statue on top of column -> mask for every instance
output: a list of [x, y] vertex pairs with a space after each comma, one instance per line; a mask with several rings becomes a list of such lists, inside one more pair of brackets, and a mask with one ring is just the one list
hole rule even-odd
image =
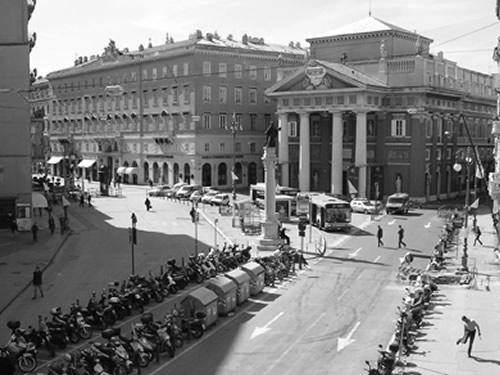
[[494, 49], [492, 59], [496, 62], [499, 69], [500, 71], [500, 37], [498, 37], [497, 41], [497, 45]]
[[271, 121], [268, 127], [265, 132], [266, 136], [266, 142], [264, 146], [265, 148], [272, 147], [276, 147], [277, 145], [278, 133], [280, 129], [280, 128], [277, 127], [273, 121]]
[[387, 51], [385, 41], [385, 39], [382, 39], [380, 46], [380, 51], [381, 59], [385, 59], [387, 56]]

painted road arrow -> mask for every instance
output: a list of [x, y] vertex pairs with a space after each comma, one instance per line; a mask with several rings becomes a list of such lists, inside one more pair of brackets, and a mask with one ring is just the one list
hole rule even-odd
[[389, 222], [388, 221], [388, 225], [393, 225], [396, 221], [397, 220], [393, 220]]
[[361, 323], [361, 322], [358, 321], [351, 330], [345, 338], [338, 338], [337, 352], [339, 352], [349, 345], [356, 341], [352, 338], [352, 337], [358, 328]]
[[348, 258], [352, 258], [357, 256], [359, 252], [362, 248], [361, 247], [357, 249], [354, 253], [350, 253], [348, 256]]
[[431, 222], [430, 222], [425, 225], [423, 226], [427, 229], [431, 226]]
[[280, 317], [285, 313], [281, 312], [280, 313], [267, 323], [265, 326], [261, 327], [256, 327], [252, 333], [250, 339], [254, 339], [254, 338], [259, 336], [265, 333], [271, 329], [269, 326], [280, 318]]

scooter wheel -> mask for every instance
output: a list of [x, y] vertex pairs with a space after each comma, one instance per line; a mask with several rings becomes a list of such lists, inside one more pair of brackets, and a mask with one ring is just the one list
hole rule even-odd
[[91, 338], [93, 334], [93, 332], [91, 328], [89, 327], [82, 327], [81, 329], [80, 327], [79, 333], [80, 337], [84, 340], [87, 340]]
[[202, 275], [200, 274], [196, 274], [196, 282], [200, 284], [204, 281], [204, 279]]
[[114, 367], [113, 372], [112, 370], [113, 375], [125, 375], [127, 374], [127, 370], [123, 365], [119, 364]]
[[17, 363], [20, 370], [24, 373], [30, 373], [34, 371], [37, 365], [37, 361], [35, 357], [31, 354], [24, 354], [18, 358], [18, 363]]
[[144, 368], [148, 366], [149, 365], [152, 358], [150, 355], [144, 352], [142, 352], [138, 354], [138, 363], [139, 367]]
[[164, 296], [162, 292], [158, 292], [155, 297], [155, 301], [158, 303], [159, 303], [163, 302], [165, 297]]
[[176, 285], [171, 285], [169, 288], [170, 293], [175, 294], [178, 292], [178, 289]]
[[175, 341], [175, 345], [177, 348], [181, 348], [184, 344], [184, 339], [182, 337], [178, 336], [176, 336]]
[[198, 339], [202, 337], [203, 335], [203, 330], [202, 328], [197, 326], [194, 326], [190, 328], [190, 333], [193, 338]]
[[75, 343], [75, 344], [80, 342], [81, 338], [78, 332], [74, 331], [71, 331], [68, 336], [71, 343]]

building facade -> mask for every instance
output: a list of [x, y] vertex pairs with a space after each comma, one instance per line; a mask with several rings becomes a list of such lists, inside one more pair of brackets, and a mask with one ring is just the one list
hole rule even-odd
[[31, 176], [30, 108], [28, 99], [29, 79], [29, 52], [34, 45], [35, 37], [28, 35], [28, 21], [35, 6], [32, 2], [13, 0], [1, 1], [0, 8], [0, 126], [1, 131], [0, 142], [0, 228], [7, 228], [15, 217], [20, 230], [29, 229], [31, 222], [31, 196], [32, 191]]
[[32, 174], [44, 174], [48, 172], [45, 166], [45, 163], [49, 154], [50, 156], [50, 147], [47, 130], [48, 128], [48, 120], [46, 115], [49, 111], [51, 92], [49, 81], [43, 78], [35, 79], [33, 76], [33, 82], [30, 88], [29, 94], [31, 106], [31, 132], [32, 166]]
[[73, 67], [50, 73], [47, 77], [51, 87], [52, 95], [47, 115], [51, 154], [48, 162], [54, 175], [80, 174], [95, 179], [115, 180], [125, 183], [141, 184], [150, 181], [171, 185], [180, 181], [221, 188], [230, 187], [232, 183], [231, 170], [233, 157], [235, 161], [236, 186], [244, 186], [262, 180], [263, 171], [261, 159], [265, 130], [275, 115], [276, 105], [263, 93], [278, 80], [278, 67], [286, 71], [304, 64], [306, 52], [297, 45], [281, 46], [264, 43], [263, 39], [244, 36], [240, 42], [231, 37], [224, 39], [215, 34], [203, 35], [197, 30], [188, 40], [143, 48], [136, 51], [120, 50], [112, 40], [102, 55], [78, 59]]
[[[463, 193], [467, 182], [473, 187], [474, 165], [468, 182], [464, 168], [459, 172], [454, 172], [453, 165], [465, 163], [465, 156], [476, 151], [486, 171], [493, 169], [491, 125], [496, 105], [492, 76], [462, 68], [439, 53], [435, 56], [429, 53], [431, 39], [403, 29], [372, 17], [331, 31], [322, 36], [309, 39], [311, 46], [311, 57], [306, 64], [290, 74], [267, 91], [268, 96], [276, 100], [281, 130], [279, 148], [281, 184], [299, 188], [303, 191], [325, 191], [340, 194], [355, 194], [373, 199], [381, 199], [395, 192], [408, 192], [411, 197], [422, 201], [449, 198]], [[486, 188], [484, 182], [476, 181], [480, 189]], [[475, 147], [471, 152], [471, 141]]]

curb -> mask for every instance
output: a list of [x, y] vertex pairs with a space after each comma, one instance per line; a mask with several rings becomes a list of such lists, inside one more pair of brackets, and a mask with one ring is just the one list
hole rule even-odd
[[[70, 228], [69, 231], [64, 237], [59, 245], [54, 252], [45, 266], [43, 267], [42, 272], [45, 272], [53, 262], [55, 258], [59, 253], [64, 245], [66, 241], [73, 232]], [[0, 315], [2, 315], [14, 302], [17, 299], [32, 285], [31, 281], [30, 281], [3, 307], [0, 310]]]

